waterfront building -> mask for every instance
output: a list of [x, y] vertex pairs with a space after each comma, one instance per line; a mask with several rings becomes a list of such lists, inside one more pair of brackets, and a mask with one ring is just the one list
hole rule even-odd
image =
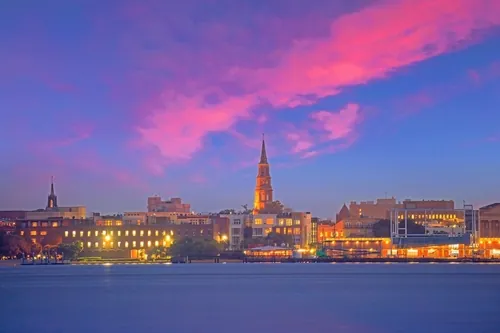
[[148, 222], [147, 217], [148, 217], [146, 212], [125, 212], [123, 216], [123, 223], [126, 225], [143, 225], [148, 224]]
[[374, 224], [381, 220], [377, 218], [361, 217], [351, 217], [340, 221], [343, 222], [343, 233], [345, 237], [374, 237]]
[[214, 239], [213, 226], [209, 224], [202, 225], [184, 224], [146, 225], [126, 225], [116, 226], [94, 225], [92, 219], [81, 220], [69, 219], [50, 219], [38, 221], [18, 221], [16, 231], [22, 236], [30, 237], [34, 243], [45, 245], [54, 245], [79, 241], [83, 244], [83, 256], [94, 256], [110, 258], [140, 258], [148, 249], [161, 246], [170, 246], [174, 240], [178, 240], [187, 237], [194, 239]]
[[184, 213], [186, 214], [191, 212], [191, 206], [187, 203], [183, 203], [181, 198], [172, 198], [169, 200], [163, 200], [160, 196], [156, 196], [148, 197], [148, 204], [147, 206], [148, 212], [169, 212]]
[[480, 237], [496, 237], [496, 238], [500, 237], [500, 203], [494, 203], [483, 207], [479, 209], [479, 231]]
[[336, 222], [337, 222], [341, 221], [350, 217], [350, 212], [348, 208], [345, 203], [344, 204], [339, 212], [339, 213], [336, 214]]
[[273, 227], [278, 226], [277, 219], [277, 214], [254, 214], [251, 219], [252, 237], [256, 238], [257, 237], [267, 237], [270, 232], [271, 234]]
[[244, 238], [244, 231], [247, 224], [251, 223], [251, 216], [248, 214], [240, 214], [231, 214], [221, 215], [222, 217], [226, 217], [229, 222], [229, 233], [228, 231], [229, 248], [232, 250], [237, 250], [241, 249], [243, 244]]
[[[379, 219], [388, 219], [390, 210], [397, 207], [396, 199], [393, 197], [388, 199], [376, 199], [376, 201], [364, 201], [360, 202], [352, 201], [349, 206], [349, 210], [348, 211], [343, 207], [339, 213], [340, 221], [347, 218], [346, 216], [348, 212], [350, 218], [358, 218], [363, 217]], [[343, 216], [340, 216], [341, 212]]]
[[312, 217], [310, 212], [292, 212], [290, 213], [282, 213], [277, 215], [277, 225], [271, 230], [279, 234], [284, 234], [291, 235], [293, 240], [293, 245], [300, 247], [306, 247], [315, 242], [311, 237], [311, 223]]
[[122, 215], [102, 215], [99, 213], [93, 213], [92, 219], [95, 226], [121, 226], [124, 224]]

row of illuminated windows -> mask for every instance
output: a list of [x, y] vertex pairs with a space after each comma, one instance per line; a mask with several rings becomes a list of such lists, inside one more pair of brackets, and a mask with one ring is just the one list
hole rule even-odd
[[[413, 219], [457, 219], [457, 215], [455, 214], [408, 214], [408, 218]], [[403, 215], [399, 215], [399, 219], [403, 219], [406, 217]]]
[[[145, 245], [149, 248], [153, 246], [157, 247], [161, 245], [161, 246], [165, 246], [169, 245], [169, 241], [163, 241], [161, 242], [157, 241], [151, 242], [153, 241], [146, 241], [148, 242], [142, 241], [135, 241], [127, 242], [129, 241], [121, 242], [123, 241], [118, 241], [117, 243], [116, 241], [117, 248], [130, 248], [128, 247], [135, 248], [143, 248], [146, 246]], [[97, 242], [87, 242], [87, 248], [99, 248], [100, 244], [103, 248], [109, 248], [107, 249], [115, 248], [115, 242], [112, 241], [108, 242], [105, 241], [101, 243]]]
[[[263, 223], [263, 219], [259, 218], [255, 218], [254, 220], [254, 224], [257, 225], [262, 225]], [[273, 218], [270, 218], [266, 219], [265, 223], [268, 225], [272, 225], [274, 224], [274, 220]]]
[[[31, 231], [30, 232], [30, 236], [37, 236], [38, 232], [33, 230]], [[40, 231], [39, 235], [43, 236], [47, 235], [47, 231]], [[21, 231], [20, 234], [22, 236], [24, 236], [25, 232], [23, 231]]]
[[276, 228], [276, 233], [280, 233], [287, 234], [292, 235], [290, 234], [299, 235], [301, 234], [301, 229], [296, 227], [294, 228], [286, 228], [280, 229], [282, 228]]
[[[281, 226], [285, 226], [300, 225], [301, 223], [300, 219], [293, 220], [291, 219], [285, 219], [281, 218], [279, 219], [278, 220], [278, 225]], [[254, 219], [254, 224], [257, 225], [261, 225], [263, 224], [263, 220], [261, 218], [258, 218]], [[273, 225], [274, 223], [274, 219], [272, 218], [267, 218], [265, 222], [266, 222], [267, 225]]]
[[49, 222], [31, 222], [31, 226], [33, 227], [37, 227], [41, 226], [42, 227], [48, 227], [50, 225], [52, 227], [59, 227], [60, 222], [54, 221], [49, 224]]
[[[86, 233], [87, 237], [93, 236], [99, 236], [100, 234], [103, 236], [109, 235], [110, 236], [114, 236], [114, 231], [112, 230], [108, 231], [104, 230], [100, 231], [96, 230], [93, 231], [89, 230]], [[115, 234], [119, 237], [123, 235], [127, 237], [128, 236], [137, 236], [137, 230], [117, 230]], [[139, 230], [139, 236], [143, 236], [147, 233], [147, 236], [152, 236], [153, 232], [150, 230], [144, 231], [146, 230]], [[77, 231], [71, 231], [71, 237], [77, 237]], [[78, 232], [79, 237], [83, 237], [85, 234], [84, 230]], [[70, 237], [70, 232], [65, 230], [64, 237]], [[156, 236], [160, 236], [160, 231], [155, 229], [154, 234]], [[167, 231], [162, 231], [161, 234], [163, 236], [167, 235]], [[174, 235], [174, 232], [172, 230], [168, 233], [171, 235]], [[203, 230], [200, 230], [200, 233], [203, 233]]]

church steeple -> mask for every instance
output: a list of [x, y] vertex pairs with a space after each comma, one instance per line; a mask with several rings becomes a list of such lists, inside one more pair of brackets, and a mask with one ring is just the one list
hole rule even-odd
[[266, 149], [265, 142], [264, 134], [262, 134], [262, 141], [261, 154], [259, 164], [268, 164]]
[[258, 166], [258, 173], [256, 179], [256, 184], [254, 196], [254, 208], [253, 212], [256, 214], [265, 209], [267, 205], [273, 202], [273, 191], [271, 183], [270, 167], [268, 162], [265, 144], [264, 136], [263, 134], [261, 151], [260, 160]]
[[54, 184], [54, 177], [51, 177], [51, 188], [50, 193], [48, 196], [48, 200], [46, 210], [55, 209], [58, 207], [57, 204], [57, 196], [55, 195]]

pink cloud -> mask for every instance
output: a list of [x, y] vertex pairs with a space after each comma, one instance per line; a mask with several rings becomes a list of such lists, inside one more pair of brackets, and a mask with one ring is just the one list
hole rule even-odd
[[315, 112], [310, 116], [317, 121], [323, 126], [324, 130], [328, 132], [328, 139], [332, 140], [336, 140], [348, 137], [352, 134], [356, 125], [362, 120], [359, 111], [359, 105], [351, 103], [338, 112], [320, 111]]
[[[345, 87], [362, 84], [389, 76], [396, 70], [457, 49], [482, 38], [480, 32], [500, 23], [500, 1], [457, 0], [421, 1], [383, 1], [349, 14], [341, 15], [330, 23], [330, 34], [316, 38], [298, 38], [288, 47], [261, 56], [265, 61], [255, 64], [257, 48], [239, 44], [224, 43], [225, 40], [237, 41], [254, 38], [245, 30], [238, 30], [232, 33], [230, 28], [218, 23], [201, 36], [209, 41], [209, 48], [203, 48], [196, 54], [179, 48], [182, 62], [193, 64], [191, 69], [174, 62], [177, 58], [155, 53], [155, 60], [147, 63], [149, 67], [156, 65], [171, 69], [176, 80], [175, 85], [165, 84], [161, 106], [144, 111], [145, 121], [138, 125], [137, 130], [144, 145], [156, 147], [166, 161], [188, 160], [202, 148], [207, 134], [229, 130], [240, 120], [255, 118], [253, 110], [263, 100], [275, 108], [292, 107], [314, 104], [318, 99], [337, 94]], [[357, 110], [352, 106], [342, 113], [334, 114], [323, 111], [314, 114], [315, 119], [324, 121], [330, 139], [348, 137], [352, 130], [352, 123], [356, 118]], [[307, 141], [296, 140], [296, 151], [309, 149]], [[292, 25], [308, 25], [316, 23], [308, 16], [311, 22], [281, 22]], [[190, 25], [189, 32], [196, 30], [196, 26]], [[156, 30], [157, 36], [165, 36]]]

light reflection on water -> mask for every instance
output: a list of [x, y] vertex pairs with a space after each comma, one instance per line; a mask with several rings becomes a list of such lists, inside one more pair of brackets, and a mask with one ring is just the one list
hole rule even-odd
[[[125, 332], [206, 333], [308, 332], [385, 333], [399, 332], [410, 333], [459, 333], [500, 332], [500, 265], [392, 264], [334, 264], [229, 264], [225, 265], [205, 264], [158, 265], [102, 265], [0, 268], [0, 313], [2, 317], [0, 333], [30, 332], [45, 333], [66, 332], [79, 333], [98, 332], [121, 333]], [[6, 313], [21, 314], [10, 317]]]

